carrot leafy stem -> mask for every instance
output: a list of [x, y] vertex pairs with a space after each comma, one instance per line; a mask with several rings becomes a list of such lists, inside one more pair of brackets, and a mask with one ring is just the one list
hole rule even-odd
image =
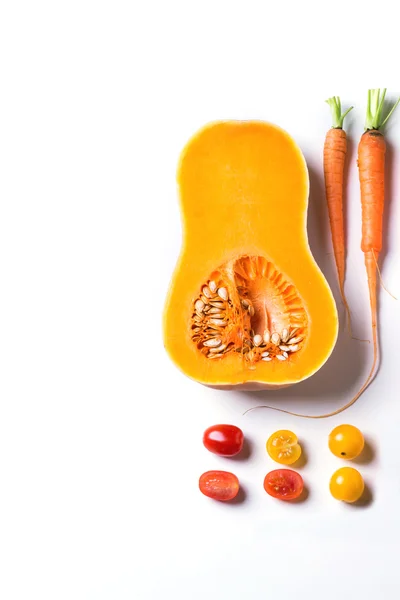
[[332, 119], [333, 122], [332, 127], [342, 129], [343, 127], [343, 123], [344, 119], [349, 112], [354, 108], [351, 107], [346, 111], [342, 114], [341, 109], [341, 102], [339, 96], [335, 96], [326, 100], [327, 104], [331, 107]]
[[368, 95], [367, 110], [366, 115], [365, 130], [378, 130], [384, 126], [400, 102], [400, 97], [396, 102], [386, 117], [383, 120], [383, 111], [386, 92], [386, 88], [381, 89], [368, 89]]

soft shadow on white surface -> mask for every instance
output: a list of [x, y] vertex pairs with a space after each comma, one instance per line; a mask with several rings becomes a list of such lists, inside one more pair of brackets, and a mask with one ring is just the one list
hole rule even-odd
[[369, 482], [365, 482], [364, 492], [359, 500], [353, 503], [343, 503], [344, 506], [349, 510], [364, 509], [370, 507], [373, 503], [374, 499], [373, 490]]
[[[390, 237], [390, 221], [393, 216], [393, 205], [395, 200], [394, 185], [394, 178], [395, 168], [394, 153], [392, 145], [388, 140], [386, 135], [385, 181], [385, 203], [383, 219], [383, 232], [382, 249], [378, 263], [382, 273], [382, 281], [385, 286], [385, 274], [384, 269], [385, 259], [388, 258], [391, 252]], [[381, 362], [385, 359], [385, 353], [381, 328], [378, 328], [378, 335], [380, 348]], [[381, 294], [387, 293], [378, 282], [377, 299], [378, 315], [381, 305]], [[392, 298], [393, 302], [397, 302], [400, 300]], [[390, 288], [388, 291], [391, 292]]]
[[374, 443], [370, 437], [364, 435], [364, 448], [362, 452], [359, 456], [352, 460], [353, 465], [367, 465], [371, 464], [376, 461], [377, 453], [377, 448], [375, 442]]
[[310, 489], [307, 484], [304, 484], [304, 487], [302, 492], [300, 496], [296, 499], [288, 501], [291, 504], [301, 504], [305, 502], [309, 499], [310, 495]]
[[301, 438], [298, 439], [299, 443], [301, 446], [302, 452], [300, 458], [292, 465], [288, 468], [292, 468], [296, 470], [302, 469], [307, 466], [307, 464], [309, 460], [309, 452], [307, 447], [307, 443]]
[[232, 500], [228, 502], [224, 502], [225, 507], [226, 506], [235, 506], [243, 504], [246, 500], [248, 493], [246, 490], [246, 487], [242, 484], [241, 483], [237, 496]]
[[243, 447], [240, 453], [234, 456], [230, 457], [225, 457], [228, 462], [231, 461], [234, 463], [237, 462], [241, 462], [249, 460], [252, 454], [253, 450], [253, 443], [247, 438], [245, 438], [243, 443]]
[[394, 186], [393, 175], [395, 171], [394, 152], [391, 142], [385, 136], [386, 142], [385, 173], [385, 200], [383, 220], [383, 231], [382, 250], [380, 256], [380, 263], [383, 264], [386, 257], [391, 253], [389, 230], [390, 219], [393, 218], [393, 205], [395, 201], [393, 190], [394, 190]]
[[[349, 228], [351, 201], [352, 197], [350, 188], [351, 172], [351, 166], [357, 161], [357, 146], [354, 135], [352, 132], [354, 128], [353, 123], [350, 121], [347, 127], [347, 152], [344, 171], [344, 192], [343, 201], [344, 223], [344, 236], [347, 252], [346, 251], [345, 272], [345, 277], [349, 272], [349, 266], [348, 262], [350, 242]], [[360, 232], [361, 230], [361, 223], [360, 225]]]

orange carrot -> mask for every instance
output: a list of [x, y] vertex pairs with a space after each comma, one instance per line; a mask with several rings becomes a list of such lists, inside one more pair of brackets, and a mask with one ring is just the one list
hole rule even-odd
[[376, 289], [379, 254], [382, 248], [382, 228], [384, 205], [385, 185], [385, 159], [386, 143], [381, 129], [400, 102], [400, 97], [384, 120], [382, 116], [383, 108], [386, 93], [386, 89], [378, 89], [368, 90], [368, 100], [365, 130], [358, 145], [358, 163], [361, 195], [362, 217], [362, 235], [361, 248], [364, 254], [369, 289], [374, 356], [372, 367], [365, 383], [357, 395], [356, 400], [373, 379], [378, 363], [379, 352], [377, 314], [377, 296]]
[[344, 171], [347, 148], [347, 140], [346, 133], [343, 129], [343, 122], [346, 115], [354, 108], [350, 107], [343, 115], [341, 112], [341, 105], [340, 98], [336, 96], [330, 98], [326, 101], [331, 109], [333, 121], [332, 128], [327, 132], [324, 145], [324, 167], [325, 187], [334, 253], [338, 276], [341, 297], [347, 314], [349, 327], [351, 332], [350, 310], [346, 299], [344, 290], [345, 268], [345, 242], [343, 216], [344, 175]]
[[386, 143], [381, 130], [393, 112], [400, 102], [400, 97], [385, 118], [382, 117], [386, 88], [381, 93], [380, 89], [369, 90], [365, 130], [359, 143], [358, 152], [358, 161], [361, 197], [362, 215], [362, 237], [361, 248], [364, 254], [369, 290], [374, 353], [372, 366], [365, 382], [359, 391], [347, 404], [333, 412], [321, 415], [306, 415], [268, 406], [261, 406], [248, 409], [244, 414], [256, 408], [267, 408], [295, 416], [307, 418], [319, 419], [337, 415], [355, 403], [371, 382], [374, 377], [378, 363], [379, 351], [377, 313], [377, 295], [376, 291], [378, 264], [378, 259], [382, 246], [382, 228], [385, 188], [385, 157]]

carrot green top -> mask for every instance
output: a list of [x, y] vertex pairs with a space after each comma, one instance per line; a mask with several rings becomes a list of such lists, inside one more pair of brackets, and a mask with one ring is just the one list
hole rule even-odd
[[386, 92], [386, 88], [382, 89], [368, 89], [368, 98], [366, 118], [365, 126], [365, 130], [377, 130], [384, 126], [390, 117], [400, 101], [400, 97], [396, 102], [384, 120], [382, 120], [382, 114]]
[[350, 107], [345, 113], [341, 114], [341, 102], [339, 96], [335, 96], [326, 100], [331, 109], [332, 117], [333, 122], [332, 127], [342, 129], [345, 116], [351, 111], [353, 107]]

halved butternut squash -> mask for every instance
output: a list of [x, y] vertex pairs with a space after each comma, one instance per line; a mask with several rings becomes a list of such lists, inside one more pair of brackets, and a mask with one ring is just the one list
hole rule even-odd
[[189, 377], [203, 384], [220, 388], [262, 389], [286, 386], [306, 379], [318, 370], [330, 356], [337, 338], [338, 322], [336, 306], [330, 289], [311, 253], [308, 243], [306, 225], [309, 184], [307, 168], [303, 155], [291, 137], [276, 125], [258, 121], [221, 121], [206, 126], [191, 139], [182, 152], [177, 174], [184, 234], [183, 247], [171, 282], [164, 313], [164, 344], [173, 362]]

